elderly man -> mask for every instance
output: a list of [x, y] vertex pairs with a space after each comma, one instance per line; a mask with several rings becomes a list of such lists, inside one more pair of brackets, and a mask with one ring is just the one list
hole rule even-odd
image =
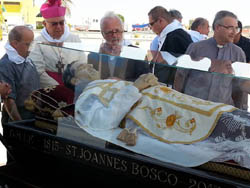
[[[227, 11], [219, 11], [216, 15], [213, 24], [214, 36], [206, 40], [201, 41], [196, 43], [192, 43], [188, 48], [186, 52], [188, 54], [194, 59], [198, 59], [204, 57], [210, 58], [212, 61], [212, 63], [209, 71], [216, 72], [233, 74], [232, 70], [231, 63], [238, 61], [239, 62], [245, 62], [245, 55], [241, 48], [233, 44], [234, 37], [238, 30], [237, 16], [231, 12]], [[241, 86], [241, 82], [237, 80], [232, 79], [232, 77], [226, 77], [222, 75], [217, 74], [213, 74], [197, 71], [186, 71], [177, 71], [176, 79], [175, 84], [175, 89], [183, 92], [189, 95], [194, 96], [199, 98], [216, 102], [220, 102], [233, 105], [241, 109], [247, 109], [247, 102], [246, 94], [241, 92], [239, 88]]]
[[[61, 48], [46, 45], [42, 45], [37, 43], [33, 49], [30, 54], [30, 58], [32, 59], [36, 66], [40, 76], [41, 87], [46, 87], [52, 85], [58, 85], [63, 84], [62, 79], [62, 73], [65, 65], [70, 63], [74, 61], [81, 61], [82, 63], [86, 63], [86, 58], [84, 53], [80, 53], [75, 51], [66, 50]], [[62, 46], [64, 42], [73, 42], [80, 43], [81, 41], [77, 35], [71, 34], [68, 27], [65, 23], [65, 18], [66, 8], [61, 5], [61, 0], [56, 0], [54, 1], [50, 0], [42, 5], [40, 10], [42, 15], [44, 19], [43, 23], [45, 27], [44, 28], [41, 33], [41, 36], [38, 36], [35, 40], [40, 42], [47, 43], [57, 46]]]
[[[119, 57], [122, 51], [123, 47], [130, 47], [128, 48], [136, 47], [137, 49], [133, 48], [132, 50], [140, 50], [135, 46], [133, 46], [129, 40], [124, 39], [123, 35], [124, 33], [123, 23], [121, 19], [117, 15], [112, 12], [108, 12], [101, 20], [100, 24], [101, 32], [105, 41], [105, 42], [101, 44], [99, 51], [100, 54], [90, 53], [88, 57], [88, 63], [93, 64], [94, 68], [101, 72], [101, 78], [104, 79], [112, 77], [116, 77], [121, 79], [133, 81], [137, 78], [142, 74], [150, 72], [149, 65], [142, 62], [138, 60], [127, 59]], [[101, 61], [101, 66], [99, 65]], [[108, 55], [101, 55], [106, 54]]]
[[209, 30], [209, 24], [208, 20], [204, 18], [199, 17], [197, 18], [193, 21], [193, 22], [189, 31], [189, 35], [190, 34], [193, 41], [193, 42], [197, 42], [208, 38]]
[[123, 22], [120, 18], [120, 17], [115, 14], [113, 13], [115, 12], [109, 12], [105, 14], [105, 16], [101, 19], [100, 24], [100, 26], [102, 35], [105, 40], [105, 42], [101, 45], [100, 49], [100, 53], [108, 54], [112, 55], [119, 56], [121, 51], [122, 46], [130, 46], [134, 47], [130, 41], [125, 39], [124, 38], [124, 26]]
[[12, 120], [14, 121], [33, 118], [33, 114], [28, 111], [24, 108], [24, 101], [29, 95], [32, 91], [37, 89], [40, 87], [39, 80], [39, 76], [35, 66], [29, 58], [27, 58], [29, 53], [29, 49], [30, 45], [33, 40], [34, 36], [33, 32], [27, 27], [23, 26], [17, 26], [11, 30], [8, 36], [8, 41], [5, 46], [6, 53], [0, 61], [0, 80], [4, 81], [10, 85], [12, 89], [10, 94], [4, 101], [4, 110], [2, 116], [2, 121], [7, 122]]
[[239, 20], [238, 22], [238, 26], [240, 30], [235, 36], [234, 39], [234, 44], [235, 44], [240, 47], [241, 47], [244, 52], [245, 52], [246, 58], [246, 62], [250, 63], [250, 39], [246, 37], [242, 36], [242, 24]]

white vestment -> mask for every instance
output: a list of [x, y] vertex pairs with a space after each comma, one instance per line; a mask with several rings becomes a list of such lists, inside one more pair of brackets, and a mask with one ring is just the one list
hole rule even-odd
[[[75, 106], [75, 121], [79, 127], [93, 136], [107, 141], [123, 147], [135, 152], [163, 161], [187, 167], [191, 167], [198, 166], [212, 160], [220, 162], [224, 161], [233, 160], [242, 166], [250, 168], [249, 147], [250, 140], [247, 139], [240, 142], [226, 141], [218, 143], [206, 139], [200, 142], [196, 142], [192, 144], [169, 144], [159, 137], [152, 134], [153, 130], [151, 128], [151, 133], [147, 131], [146, 135], [144, 124], [140, 125], [146, 116], [150, 119], [153, 117], [161, 117], [166, 109], [164, 106], [151, 109], [143, 106], [150, 106], [150, 102], [154, 97], [150, 92], [164, 92], [156, 95], [160, 98], [164, 97], [163, 93], [171, 95], [174, 99], [168, 102], [173, 104], [177, 102], [188, 100], [186, 105], [182, 104], [178, 106], [186, 109], [190, 109], [190, 113], [185, 118], [191, 118], [186, 128], [192, 128], [196, 123], [196, 127], [207, 125], [211, 119], [200, 119], [192, 115], [194, 111], [209, 115], [212, 111], [214, 112], [222, 107], [223, 110], [217, 114], [212, 113], [214, 117], [211, 129], [206, 131], [211, 132], [214, 124], [220, 116], [219, 116], [222, 111], [229, 111], [235, 108], [229, 105], [224, 105], [220, 103], [212, 103], [183, 95], [185, 98], [180, 98], [181, 94], [168, 88], [160, 86], [153, 87], [145, 90], [141, 93], [130, 82], [111, 80], [99, 80], [90, 83], [77, 100]], [[139, 125], [137, 143], [134, 147], [128, 146], [116, 138], [122, 129], [118, 127], [127, 113], [126, 126], [135, 126]], [[173, 128], [177, 125], [177, 128], [182, 128], [177, 124], [181, 124], [181, 118], [186, 116], [177, 112], [167, 117], [162, 123]], [[138, 110], [144, 110], [144, 116], [136, 116]], [[151, 100], [145, 100], [143, 103], [143, 97], [151, 97]], [[207, 107], [203, 110], [199, 109], [203, 104]], [[162, 130], [162, 125], [159, 125], [159, 130]], [[153, 91], [158, 87], [160, 90]], [[138, 118], [138, 123], [134, 120]], [[151, 122], [146, 126], [152, 125]], [[76, 140], [80, 139], [77, 136]], [[177, 118], [170, 118], [175, 116]], [[128, 117], [132, 116], [136, 118]], [[176, 125], [173, 124], [175, 121]]]
[[235, 107], [229, 105], [207, 101], [183, 94], [164, 86], [159, 85], [144, 90], [140, 93], [136, 87], [135, 88], [131, 82], [110, 80], [99, 80], [90, 83], [80, 96], [76, 102], [75, 111], [75, 118], [79, 125], [85, 128], [98, 131], [112, 129], [118, 127], [124, 117], [131, 119], [134, 123], [150, 135], [166, 143], [180, 143], [189, 144], [206, 139], [212, 132], [215, 127], [218, 120], [223, 112], [235, 110]]
[[[40, 83], [41, 87], [46, 87], [52, 85], [58, 85], [59, 83], [54, 79], [47, 74], [46, 71], [53, 72], [58, 72], [58, 70], [57, 65], [60, 60], [64, 66], [64, 68], [66, 68], [65, 66], [75, 61], [79, 61], [83, 63], [87, 63], [86, 55], [82, 52], [58, 47], [54, 47], [47, 45], [36, 43], [29, 56], [33, 61], [36, 66], [38, 72], [40, 76]], [[66, 43], [69, 42], [73, 42], [80, 43], [81, 41], [78, 35], [70, 34], [64, 42]], [[40, 42], [49, 42], [41, 35], [36, 38], [35, 41]]]

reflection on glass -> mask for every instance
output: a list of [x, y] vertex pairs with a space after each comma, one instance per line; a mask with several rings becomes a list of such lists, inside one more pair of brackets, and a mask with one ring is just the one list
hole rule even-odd
[[[84, 45], [64, 43], [62, 48], [69, 51], [73, 51], [80, 54], [85, 53], [87, 57], [87, 63], [92, 64], [95, 69], [99, 71], [102, 79], [112, 78], [133, 81], [141, 75], [152, 71], [158, 78], [160, 82], [172, 88], [190, 95], [210, 100], [214, 97], [213, 101], [222, 102], [232, 104], [237, 104], [237, 101], [242, 94], [242, 91], [249, 93], [250, 85], [246, 80], [250, 78], [248, 73], [250, 69], [249, 64], [237, 62], [233, 63], [226, 61], [211, 60], [207, 58], [200, 58], [195, 60], [191, 59], [189, 55], [183, 55], [177, 58], [167, 52], [158, 52], [150, 51], [146, 53], [142, 49], [124, 46], [120, 48], [114, 48], [112, 52], [107, 50], [111, 49], [103, 43], [94, 48], [99, 52], [91, 52], [83, 50], [85, 48]], [[236, 94], [233, 95], [234, 102], [226, 102], [229, 101], [221, 98], [230, 98], [231, 94], [228, 93], [232, 92]], [[192, 87], [196, 87], [197, 91], [196, 93], [190, 92]], [[181, 73], [188, 72], [187, 77], [180, 76]], [[202, 96], [205, 93], [210, 93], [210, 98]], [[208, 77], [213, 77], [213, 85], [211, 81], [208, 82]], [[223, 95], [219, 93], [220, 88], [225, 88], [221, 91]], [[103, 53], [113, 53], [113, 55], [105, 54]], [[102, 54], [98, 51], [102, 49]], [[243, 78], [243, 82], [239, 80]], [[211, 93], [212, 89], [215, 91]], [[248, 102], [244, 102], [245, 105]]]

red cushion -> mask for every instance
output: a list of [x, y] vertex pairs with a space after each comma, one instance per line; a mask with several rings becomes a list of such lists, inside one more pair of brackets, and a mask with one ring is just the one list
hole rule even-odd
[[74, 92], [70, 89], [62, 85], [58, 85], [56, 86], [52, 86], [33, 91], [30, 96], [30, 98], [26, 101], [28, 101], [32, 102], [28, 104], [32, 104], [35, 108], [32, 108], [32, 111], [38, 116], [40, 116], [49, 119], [55, 119], [54, 116], [55, 111], [62, 113], [64, 117], [65, 117], [69, 115], [74, 116], [74, 106], [73, 102], [74, 100]]

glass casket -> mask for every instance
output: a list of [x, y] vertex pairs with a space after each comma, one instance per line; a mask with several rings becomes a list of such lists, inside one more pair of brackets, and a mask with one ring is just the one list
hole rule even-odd
[[[137, 133], [137, 141], [135, 146], [128, 146], [115, 138], [122, 129], [120, 125], [103, 133], [85, 130], [75, 119], [76, 114], [75, 105], [84, 89], [81, 84], [71, 88], [66, 85], [62, 86], [55, 86], [33, 92], [33, 101], [39, 100], [39, 107], [34, 112], [37, 118], [17, 122], [13, 122], [3, 125], [4, 131], [3, 141], [8, 148], [10, 154], [15, 159], [2, 168], [0, 174], [6, 178], [7, 183], [22, 181], [27, 187], [32, 185], [47, 187], [59, 185], [65, 187], [70, 186], [83, 185], [87, 183], [111, 185], [115, 184], [152, 185], [176, 187], [218, 188], [227, 187], [250, 187], [250, 150], [249, 137], [250, 119], [248, 107], [248, 81], [250, 84], [250, 65], [246, 63], [234, 62], [230, 74], [210, 71], [214, 61], [206, 58], [198, 60], [193, 60], [187, 55], [176, 57], [166, 52], [147, 52], [139, 48], [123, 47], [119, 56], [115, 56], [98, 53], [99, 48], [95, 46], [85, 46], [81, 44], [66, 43], [62, 46], [58, 47], [47, 44], [38, 43], [41, 47], [59, 49], [64, 53], [73, 56], [71, 64], [77, 61], [77, 57], [85, 55], [87, 64], [92, 64], [94, 68], [100, 72], [102, 79], [114, 78], [118, 80], [125, 80], [132, 84], [141, 74], [151, 73], [155, 74], [160, 82], [160, 89], [166, 91], [178, 89], [179, 93], [173, 94], [182, 97], [180, 93], [191, 94], [191, 87], [199, 89], [196, 97], [207, 95], [199, 92], [208, 92], [212, 95], [218, 95], [221, 90], [233, 97], [233, 104], [228, 110], [223, 109], [216, 114], [213, 120], [209, 119], [203, 122], [204, 126], [208, 122], [213, 121], [210, 131], [202, 139], [191, 142], [172, 142], [166, 139], [161, 139], [153, 134], [143, 132], [146, 127], [139, 127], [143, 131]], [[199, 112], [203, 109], [186, 104], [178, 105], [177, 113], [182, 110]], [[216, 109], [224, 105], [220, 97], [211, 97], [216, 103]], [[62, 116], [56, 117], [52, 114], [59, 108]], [[207, 79], [212, 79], [207, 90], [203, 89], [206, 85]], [[176, 114], [174, 121], [176, 127], [179, 121]], [[178, 126], [181, 129], [190, 129], [186, 123], [185, 127]], [[183, 115], [189, 116], [189, 112], [179, 112]], [[121, 98], [122, 106], [127, 100]], [[159, 107], [150, 114], [159, 112]], [[201, 119], [195, 126], [199, 126], [203, 120]], [[210, 104], [208, 99], [203, 103]], [[110, 118], [113, 119], [114, 114], [110, 114]], [[212, 108], [207, 111], [217, 111]], [[57, 90], [55, 94], [50, 93]], [[64, 70], [68, 65], [64, 65]], [[85, 88], [88, 84], [83, 84]], [[174, 102], [170, 100], [169, 104]]]

